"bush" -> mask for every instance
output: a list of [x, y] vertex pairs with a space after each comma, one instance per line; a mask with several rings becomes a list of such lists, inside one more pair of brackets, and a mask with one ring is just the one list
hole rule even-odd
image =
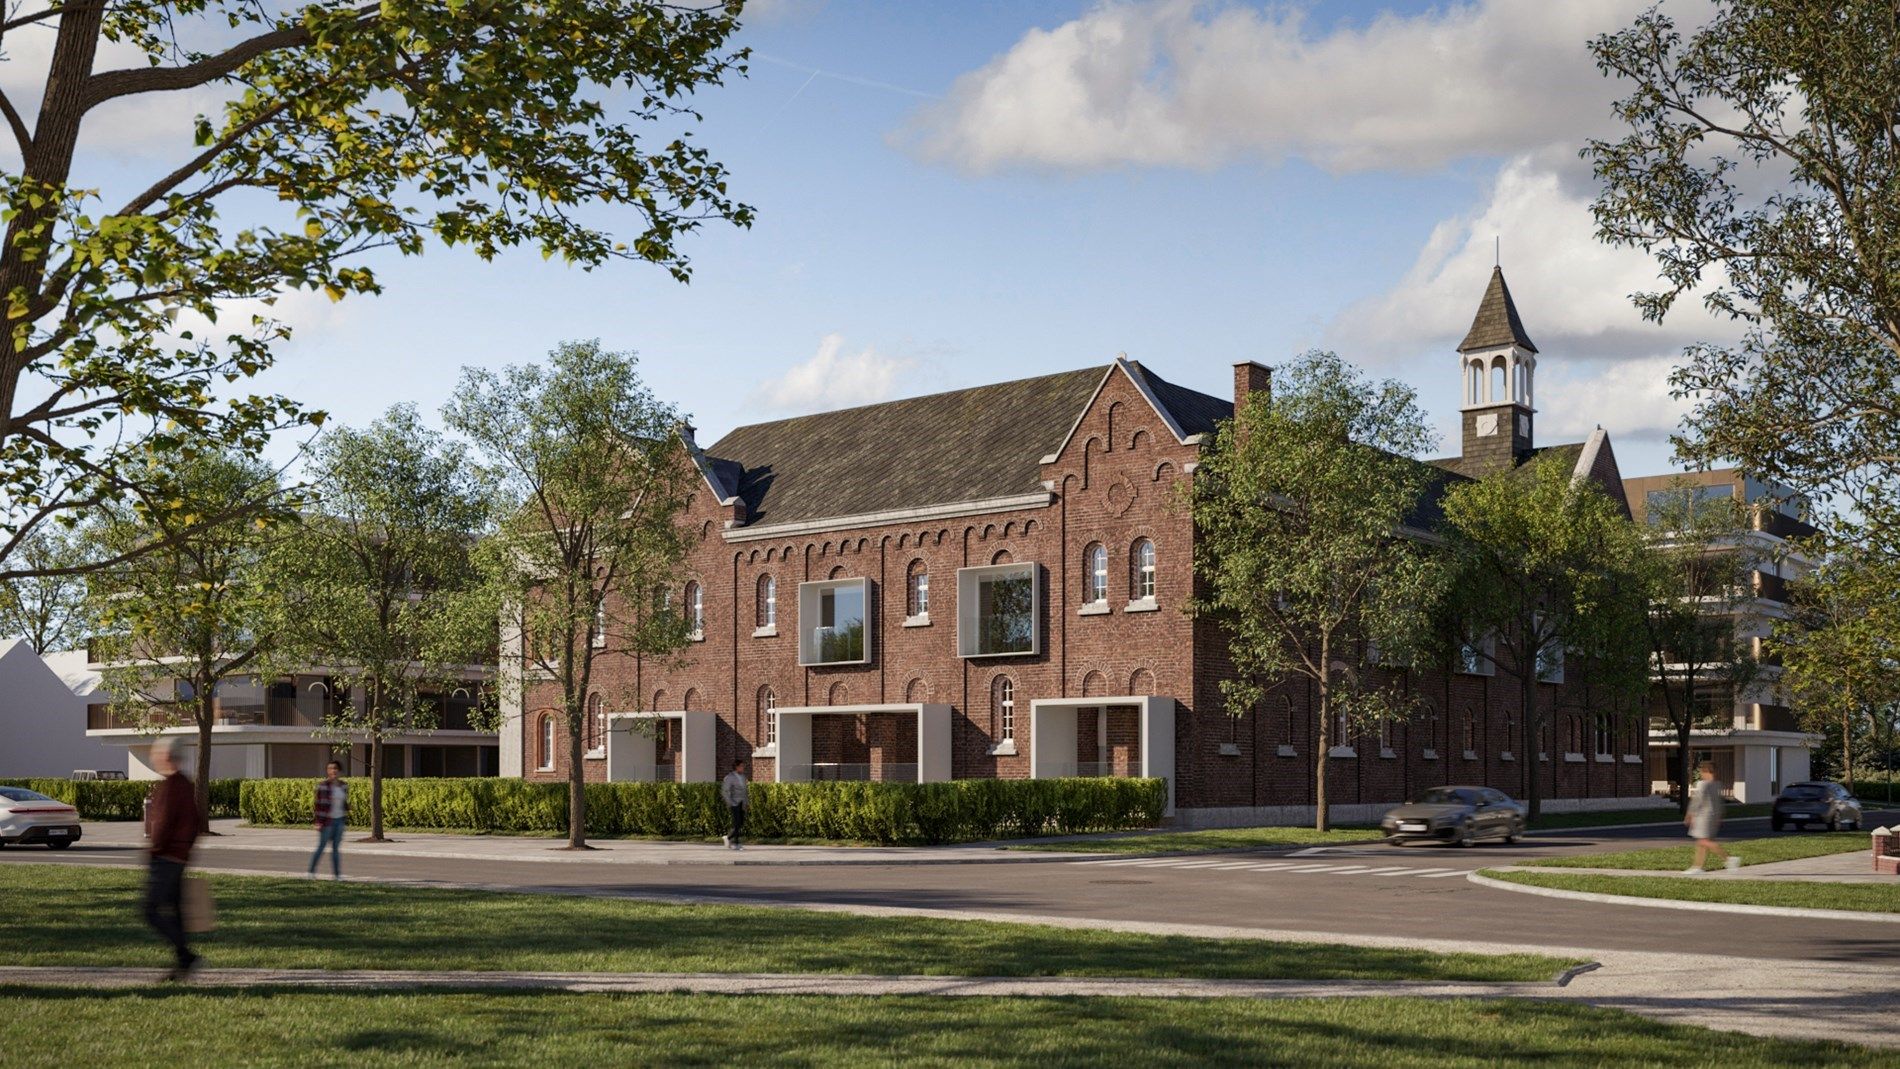
[[[41, 793], [77, 808], [83, 820], [142, 820], [145, 801], [157, 780], [73, 780], [57, 778], [0, 779], [0, 785], [21, 787]], [[235, 779], [212, 780], [210, 787], [210, 818], [221, 819], [239, 816], [240, 805], [240, 781]]]
[[[1123, 830], [1156, 825], [1165, 807], [1166, 782], [1158, 779], [1073, 778], [1036, 780], [966, 780], [926, 784], [853, 782], [757, 783], [752, 786], [748, 833], [761, 838], [822, 839], [890, 844], [972, 842], [1009, 836]], [[497, 778], [386, 780], [383, 785], [384, 819], [387, 826], [499, 833], [566, 832], [567, 784]], [[723, 833], [729, 819], [716, 783], [595, 783], [585, 786], [589, 835], [708, 838]], [[252, 824], [302, 825], [311, 821], [313, 780], [241, 780], [237, 811]], [[352, 821], [368, 822], [369, 781], [351, 778]]]

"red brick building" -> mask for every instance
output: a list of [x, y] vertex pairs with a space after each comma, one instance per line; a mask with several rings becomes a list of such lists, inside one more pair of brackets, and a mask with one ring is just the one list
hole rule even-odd
[[[1236, 364], [1233, 397], [1214, 397], [1172, 384], [1138, 361], [1092, 368], [739, 428], [705, 450], [687, 442], [704, 481], [688, 510], [698, 534], [689, 583], [673, 594], [699, 624], [686, 654], [665, 664], [607, 649], [597, 659], [589, 779], [714, 778], [743, 756], [760, 779], [858, 778], [920, 780], [1089, 774], [1165, 776], [1182, 819], [1197, 823], [1304, 819], [1313, 803], [1313, 701], [1302, 684], [1289, 682], [1250, 717], [1229, 717], [1217, 689], [1228, 666], [1223, 635], [1183, 611], [1191, 590], [1194, 529], [1178, 498], [1213, 430], [1250, 391], [1269, 389], [1265, 367]], [[1533, 762], [1556, 808], [1646, 795], [1643, 727], [1560, 713], [1553, 739], [1525, 741], [1515, 682], [1477, 658], [1463, 670], [1404, 670], [1425, 712], [1332, 751], [1332, 801], [1377, 806], [1438, 783], [1483, 783], [1520, 795]], [[1465, 434], [1460, 456], [1434, 462], [1460, 479], [1533, 456], [1531, 386], [1536, 356], [1498, 273], [1460, 352]], [[503, 730], [503, 774], [564, 779], [566, 752], [546, 689], [530, 685]], [[1621, 485], [1608, 439], [1600, 430], [1588, 442], [1554, 447], [1620, 497]], [[1540, 698], [1561, 711], [1577, 700], [1575, 681], [1540, 684]]]

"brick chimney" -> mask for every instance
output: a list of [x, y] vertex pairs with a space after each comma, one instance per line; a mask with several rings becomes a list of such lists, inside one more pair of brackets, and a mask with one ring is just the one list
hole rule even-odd
[[1266, 394], [1270, 392], [1270, 369], [1262, 364], [1252, 361], [1234, 363], [1234, 399], [1236, 410], [1246, 404], [1251, 394], [1257, 393]]

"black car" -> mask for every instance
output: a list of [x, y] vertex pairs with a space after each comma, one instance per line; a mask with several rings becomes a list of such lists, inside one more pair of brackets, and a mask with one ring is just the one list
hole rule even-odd
[[1771, 810], [1771, 827], [1777, 832], [1792, 824], [1798, 830], [1817, 824], [1824, 825], [1831, 831], [1847, 829], [1858, 830], [1863, 822], [1860, 802], [1842, 784], [1826, 781], [1811, 781], [1791, 784], [1776, 797]]
[[1480, 839], [1496, 837], [1512, 843], [1523, 835], [1527, 820], [1526, 809], [1495, 789], [1476, 786], [1442, 786], [1428, 789], [1404, 804], [1389, 811], [1383, 818], [1382, 827], [1387, 842], [1397, 844], [1412, 841], [1436, 841], [1468, 846]]

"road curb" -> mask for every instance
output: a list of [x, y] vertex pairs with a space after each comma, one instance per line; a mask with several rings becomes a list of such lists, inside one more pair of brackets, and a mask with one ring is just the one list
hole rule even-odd
[[1576, 901], [1693, 911], [1840, 921], [1865, 921], [1900, 924], [1900, 914], [1796, 907], [1759, 906], [1746, 904], [1665, 899], [1577, 891], [1517, 883], [1487, 877], [1474, 870], [1466, 878], [1473, 884], [1493, 889]]

